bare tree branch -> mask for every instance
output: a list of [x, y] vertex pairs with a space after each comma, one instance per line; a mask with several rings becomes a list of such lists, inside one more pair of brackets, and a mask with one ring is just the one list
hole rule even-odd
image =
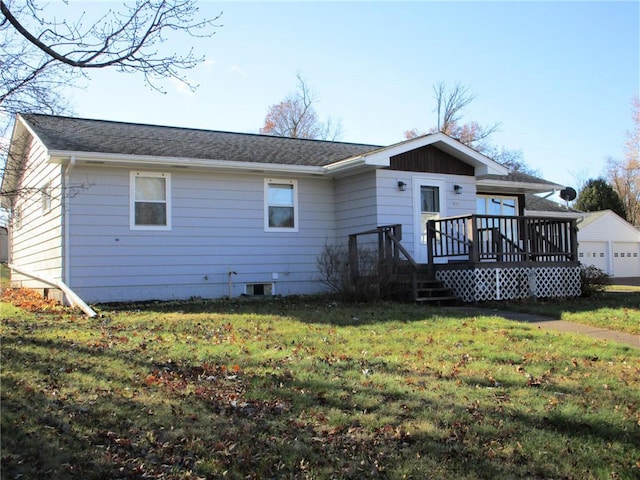
[[196, 38], [209, 37], [215, 33], [220, 15], [210, 19], [200, 17], [196, 0], [135, 0], [134, 4], [116, 6], [96, 15], [91, 21], [85, 12], [79, 15], [74, 10], [69, 19], [58, 20], [37, 4], [37, 0], [0, 0], [0, 174], [3, 180], [0, 195], [11, 210], [21, 194], [30, 194], [19, 185], [25, 156], [9, 150], [2, 140], [6, 137], [16, 113], [33, 113], [64, 114], [69, 112], [63, 93], [91, 69], [114, 68], [121, 72], [142, 74], [147, 85], [158, 91], [162, 91], [160, 80], [171, 78], [179, 80], [193, 90], [195, 86], [188, 81], [183, 72], [196, 66], [205, 59], [195, 54], [192, 48], [184, 52], [172, 52], [162, 48], [169, 35], [180, 34]]
[[298, 81], [298, 87], [296, 92], [287, 96], [282, 102], [270, 106], [260, 133], [277, 136], [314, 139], [335, 140], [341, 135], [341, 125], [340, 121], [334, 122], [331, 118], [324, 122], [319, 119], [313, 106], [316, 102], [315, 97], [303, 77], [298, 73], [296, 77]]

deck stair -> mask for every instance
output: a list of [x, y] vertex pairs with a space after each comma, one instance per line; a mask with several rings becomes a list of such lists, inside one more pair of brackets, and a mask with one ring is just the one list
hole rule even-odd
[[449, 288], [445, 287], [441, 281], [434, 279], [427, 266], [420, 265], [418, 269], [413, 270], [408, 268], [402, 269], [391, 277], [389, 288], [392, 298], [405, 301], [412, 301], [420, 303], [441, 305], [444, 304], [458, 304], [460, 300]]

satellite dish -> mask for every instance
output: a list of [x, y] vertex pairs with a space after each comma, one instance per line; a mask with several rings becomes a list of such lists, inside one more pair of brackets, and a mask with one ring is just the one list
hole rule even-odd
[[564, 200], [568, 202], [568, 201], [572, 201], [576, 198], [577, 194], [576, 190], [570, 187], [566, 187], [566, 188], [560, 191], [560, 197]]

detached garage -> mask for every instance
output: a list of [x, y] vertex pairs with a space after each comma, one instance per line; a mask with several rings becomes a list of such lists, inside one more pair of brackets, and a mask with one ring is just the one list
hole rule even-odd
[[582, 219], [578, 219], [578, 249], [580, 262], [586, 265], [593, 265], [614, 277], [640, 277], [640, 231], [610, 210], [595, 212], [585, 213]]

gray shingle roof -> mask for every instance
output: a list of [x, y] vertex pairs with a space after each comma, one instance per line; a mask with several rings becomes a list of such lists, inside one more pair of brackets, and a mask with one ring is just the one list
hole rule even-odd
[[511, 171], [505, 175], [501, 175], [491, 174], [478, 176], [478, 179], [497, 180], [511, 182], [523, 183], [536, 184], [547, 184], [551, 185], [562, 186], [563, 185], [552, 183], [547, 180], [518, 171]]
[[535, 195], [531, 194], [526, 196], [525, 201], [526, 207], [528, 210], [539, 211], [552, 212], [575, 213], [581, 213], [580, 211], [566, 206], [554, 201]]
[[21, 115], [49, 150], [75, 152], [135, 155], [264, 163], [291, 165], [324, 166], [348, 158], [379, 149], [380, 146], [361, 144], [290, 138], [253, 134], [236, 133], [129, 123], [32, 114]]

